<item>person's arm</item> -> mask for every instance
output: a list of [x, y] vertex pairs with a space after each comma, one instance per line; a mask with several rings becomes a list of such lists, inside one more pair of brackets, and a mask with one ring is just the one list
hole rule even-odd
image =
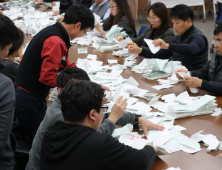
[[41, 68], [39, 81], [42, 83], [52, 87], [56, 87], [57, 86], [56, 82], [59, 68], [60, 68], [62, 57], [66, 54], [67, 50], [66, 44], [57, 36], [51, 36], [44, 41], [42, 50], [41, 55], [42, 60], [43, 60]]
[[191, 39], [189, 44], [173, 44], [169, 43], [169, 47], [168, 50], [169, 50], [176, 53], [184, 55], [191, 56], [199, 53], [207, 48], [207, 43], [205, 39], [201, 36], [196, 36]]
[[141, 47], [142, 43], [143, 42], [145, 37], [145, 33], [140, 36], [136, 38], [131, 38], [131, 40], [135, 43], [140, 47]]
[[120, 143], [119, 141], [110, 136], [107, 136], [104, 142], [104, 165], [105, 165], [104, 169], [117, 169], [136, 170], [134, 169], [143, 170], [148, 170], [153, 164], [156, 158], [156, 153], [153, 147], [148, 145], [145, 146], [142, 150], [138, 150]]
[[68, 60], [68, 56], [67, 54], [66, 63], [67, 64], [66, 67], [77, 67], [75, 63], [70, 63], [69, 58]]
[[174, 35], [170, 34], [168, 34], [164, 36], [163, 35], [162, 40], [166, 43], [170, 43], [171, 41], [174, 37]]
[[200, 89], [213, 93], [217, 94], [222, 95], [222, 82], [218, 82], [212, 81], [202, 80], [202, 84], [200, 88]]
[[192, 71], [190, 72], [192, 77], [197, 77], [201, 79], [208, 80], [208, 74], [210, 61], [208, 61], [208, 63], [204, 65], [201, 69]]
[[112, 135], [116, 127], [116, 126], [112, 121], [108, 119], [104, 119], [104, 120], [101, 126], [99, 127], [98, 132], [101, 133], [105, 133], [109, 135]]
[[[14, 114], [15, 104], [15, 91], [14, 86], [12, 82], [9, 78], [4, 78], [0, 84], [0, 153], [5, 147], [6, 143], [9, 138], [10, 132], [11, 131]], [[1, 76], [3, 76], [2, 74]]]
[[140, 54], [138, 55], [143, 56], [146, 58], [156, 58], [163, 59], [167, 59], [173, 55], [174, 54], [170, 51], [165, 49], [160, 49], [160, 51], [159, 51], [155, 54], [154, 54], [148, 49], [142, 48], [142, 50]]

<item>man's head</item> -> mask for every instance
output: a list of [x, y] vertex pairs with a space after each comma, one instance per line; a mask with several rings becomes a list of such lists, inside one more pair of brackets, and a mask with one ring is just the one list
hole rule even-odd
[[87, 73], [83, 70], [77, 67], [69, 67], [65, 69], [58, 74], [57, 78], [57, 82], [58, 92], [60, 93], [61, 91], [66, 85], [69, 81], [74, 80], [83, 80], [90, 81], [90, 79]]
[[0, 14], [0, 60], [4, 58], [8, 55], [9, 51], [9, 50], [12, 46], [13, 42], [15, 42], [19, 37], [18, 29], [17, 28], [14, 24], [7, 16]]
[[214, 33], [214, 39], [212, 43], [214, 44], [214, 46], [216, 53], [220, 56], [222, 56], [222, 24], [220, 24], [215, 28]]
[[62, 23], [65, 28], [67, 31], [71, 39], [71, 40], [77, 37], [80, 37], [84, 35], [89, 29], [93, 29], [94, 27], [94, 16], [92, 12], [86, 6], [82, 5], [71, 5], [67, 10], [65, 13], [64, 19], [63, 19]]
[[104, 89], [101, 88], [101, 86], [95, 83], [88, 81], [74, 81], [72, 80], [63, 88], [59, 96], [59, 97], [61, 104], [61, 108], [62, 112], [65, 122], [78, 124], [93, 128], [97, 131], [101, 125], [103, 118], [103, 109], [101, 108], [103, 103]]
[[106, 0], [95, 0], [93, 1], [97, 4], [100, 4]]
[[194, 14], [192, 10], [186, 5], [182, 4], [178, 5], [175, 5], [177, 6], [173, 7], [170, 13], [170, 17], [172, 21], [173, 25], [173, 26], [175, 30], [178, 35], [183, 35], [193, 24]]

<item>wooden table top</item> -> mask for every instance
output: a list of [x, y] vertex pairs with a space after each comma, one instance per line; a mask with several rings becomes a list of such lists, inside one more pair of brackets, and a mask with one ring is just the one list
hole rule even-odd
[[[175, 167], [175, 168], [179, 167], [183, 170], [222, 170], [222, 151], [217, 151], [207, 152], [206, 149], [207, 147], [202, 144], [201, 145], [202, 150], [194, 154], [189, 154], [181, 151], [166, 155], [157, 157], [155, 162], [151, 169], [152, 170], [165, 170], [170, 167]], [[214, 117], [210, 115], [204, 115], [186, 118], [180, 119], [175, 120], [175, 125], [179, 125], [183, 126], [188, 129], [182, 132], [189, 137], [193, 134], [201, 130], [204, 130], [202, 134], [212, 134], [217, 136], [218, 140], [222, 142], [222, 135], [221, 131], [222, 127], [222, 116]], [[126, 79], [131, 76], [139, 83], [139, 87], [145, 89], [149, 90], [151, 93], [155, 93], [163, 95], [173, 93], [177, 95], [185, 91], [188, 91], [190, 96], [202, 96], [206, 94], [214, 95], [200, 89], [197, 94], [193, 95], [185, 85], [183, 82], [178, 83], [172, 88], [160, 90], [159, 91], [152, 88], [151, 87], [158, 84], [156, 80], [149, 80], [145, 79], [142, 75], [131, 71], [131, 68], [128, 68], [123, 71], [121, 75]], [[99, 61], [103, 61], [104, 65], [107, 65], [107, 59], [114, 59], [118, 60], [118, 64], [124, 64], [124, 57], [116, 57], [112, 55], [112, 52], [101, 53], [97, 49], [90, 47], [84, 46], [88, 48], [88, 54], [78, 54], [77, 48], [81, 46], [75, 44], [74, 46], [70, 48], [69, 53], [69, 58], [70, 62], [76, 62], [78, 58], [85, 58], [89, 54], [96, 54]], [[222, 96], [216, 96], [218, 107], [222, 107]], [[137, 63], [142, 61], [143, 57], [137, 57]]]

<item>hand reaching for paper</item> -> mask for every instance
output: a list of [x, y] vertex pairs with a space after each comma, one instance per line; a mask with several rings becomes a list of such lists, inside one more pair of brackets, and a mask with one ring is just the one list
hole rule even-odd
[[0, 10], [0, 14], [3, 14], [3, 11]]
[[153, 40], [154, 47], [155, 45], [156, 47], [159, 46], [163, 49], [169, 49], [169, 44], [165, 43], [162, 39], [155, 39], [157, 40]]
[[196, 78], [198, 77], [190, 77], [186, 76], [184, 77], [185, 81], [185, 84], [189, 87], [195, 88], [200, 87], [201, 87], [202, 83], [202, 79]]
[[127, 98], [123, 99], [122, 95], [121, 97], [119, 97], [113, 106], [110, 114], [108, 118], [110, 120], [115, 124], [117, 120], [121, 118], [124, 114], [126, 110], [127, 102], [126, 104], [127, 99], [125, 99]]
[[162, 126], [157, 125], [142, 117], [139, 117], [138, 122], [141, 126], [144, 132], [144, 136], [147, 136], [147, 133], [150, 128], [157, 130], [162, 130], [160, 131], [164, 130], [164, 127]]
[[100, 23], [96, 24], [94, 28], [99, 32], [101, 32], [100, 24], [98, 24]]
[[121, 36], [114, 38], [118, 41], [122, 41], [123, 39], [123, 37]]
[[184, 79], [177, 73], [179, 72], [183, 72], [187, 73], [188, 71], [189, 70], [179, 69], [175, 71], [176, 73], [177, 78], [180, 79]]
[[133, 43], [129, 43], [127, 44], [129, 53], [136, 54], [140, 54], [142, 52], [142, 48], [138, 47], [137, 44]]

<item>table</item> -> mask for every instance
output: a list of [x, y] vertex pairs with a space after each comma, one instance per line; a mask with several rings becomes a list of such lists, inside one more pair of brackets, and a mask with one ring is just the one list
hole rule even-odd
[[[165, 170], [170, 167], [179, 167], [183, 170], [210, 170], [208, 169], [217, 170], [221, 170], [222, 166], [222, 151], [217, 151], [207, 152], [206, 149], [207, 147], [201, 144], [202, 151], [198, 152], [194, 154], [189, 154], [182, 151], [162, 156], [157, 157], [155, 162], [151, 169], [152, 170]], [[180, 119], [175, 120], [175, 125], [180, 125], [185, 127], [188, 129], [182, 133], [189, 137], [193, 134], [201, 130], [204, 130], [203, 134], [212, 134], [217, 136], [218, 140], [222, 142], [222, 135], [221, 131], [222, 127], [222, 116], [214, 117], [210, 115], [204, 115], [200, 116], [192, 117]], [[138, 83], [140, 88], [146, 89], [153, 93], [157, 93], [163, 95], [171, 93], [175, 93], [177, 95], [184, 91], [188, 90], [189, 93], [189, 89], [185, 86], [183, 82], [176, 84], [173, 88], [165, 89], [159, 91], [152, 88], [150, 88], [154, 85], [158, 85], [156, 80], [149, 80], [145, 79], [142, 75], [131, 71], [132, 69], [128, 68], [123, 71], [121, 75], [126, 79], [133, 76]], [[117, 57], [113, 56], [111, 52], [101, 53], [96, 49], [88, 46], [88, 54], [96, 54], [98, 58], [98, 60], [103, 61], [105, 65], [108, 64], [106, 59], [117, 59], [119, 64], [124, 64], [124, 58]], [[78, 58], [86, 58], [87, 54], [78, 54], [77, 49], [80, 46], [75, 44], [74, 46], [70, 48], [69, 53], [69, 58], [70, 62], [76, 62]], [[218, 95], [216, 99], [217, 101], [218, 107], [222, 107], [222, 97]], [[200, 90], [195, 96], [201, 96], [207, 94], [214, 95], [202, 90]], [[137, 63], [142, 61], [143, 57], [137, 57]], [[194, 95], [190, 92], [190, 96], [194, 96]], [[142, 101], [149, 102], [144, 100]]]

